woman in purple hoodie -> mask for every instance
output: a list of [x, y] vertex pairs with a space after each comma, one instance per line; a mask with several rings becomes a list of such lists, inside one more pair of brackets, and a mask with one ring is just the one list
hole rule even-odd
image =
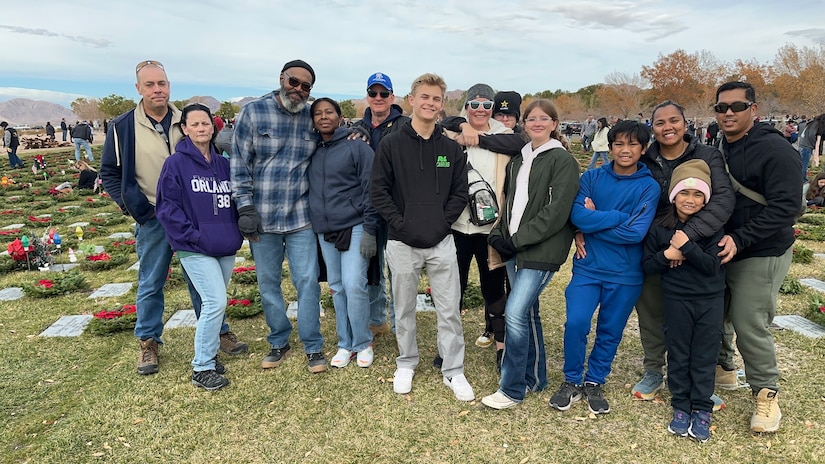
[[219, 347], [219, 334], [227, 302], [226, 291], [233, 269], [235, 252], [241, 247], [242, 237], [237, 224], [238, 215], [231, 194], [229, 161], [218, 154], [214, 147], [214, 131], [212, 115], [208, 107], [195, 102], [182, 110], [181, 127], [185, 136], [175, 147], [175, 152], [164, 163], [157, 188], [156, 216], [165, 229], [167, 241], [176, 254], [202, 300], [202, 307], [195, 334], [192, 384], [207, 390], [217, 390], [229, 384], [229, 380], [216, 371], [216, 358]]

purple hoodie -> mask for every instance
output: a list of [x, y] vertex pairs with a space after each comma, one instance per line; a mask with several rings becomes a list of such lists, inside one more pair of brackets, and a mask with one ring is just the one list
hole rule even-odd
[[165, 230], [168, 243], [174, 251], [186, 251], [217, 257], [234, 255], [243, 241], [237, 224], [238, 217], [235, 204], [231, 199], [230, 168], [229, 160], [219, 155], [212, 148], [211, 163], [207, 161], [190, 139], [186, 137], [176, 145], [174, 154], [167, 158], [160, 174], [157, 190], [156, 216]]

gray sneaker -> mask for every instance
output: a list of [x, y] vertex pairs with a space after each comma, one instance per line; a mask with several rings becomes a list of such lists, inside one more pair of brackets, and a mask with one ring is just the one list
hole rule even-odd
[[311, 373], [319, 373], [327, 371], [327, 364], [322, 352], [317, 352], [315, 353], [307, 353], [308, 368]]
[[269, 354], [262, 360], [261, 366], [263, 369], [274, 368], [278, 367], [283, 361], [290, 353], [290, 348], [289, 344], [288, 344], [281, 348], [272, 348]]
[[566, 411], [570, 409], [573, 403], [580, 401], [583, 395], [582, 388], [570, 382], [565, 381], [561, 385], [558, 391], [550, 398], [550, 406], [560, 411]]
[[219, 374], [214, 370], [209, 370], [205, 371], [193, 372], [192, 377], [192, 384], [209, 391], [214, 391], [229, 385], [229, 380]]

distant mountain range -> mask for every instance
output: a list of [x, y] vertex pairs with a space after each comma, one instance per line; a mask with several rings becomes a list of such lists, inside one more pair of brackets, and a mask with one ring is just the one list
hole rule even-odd
[[[57, 127], [61, 119], [66, 118], [67, 122], [71, 123], [81, 118], [73, 113], [71, 109], [59, 104], [43, 101], [33, 100], [22, 98], [16, 98], [0, 103], [0, 121], [7, 121], [10, 125], [25, 124], [32, 126], [44, 126], [48, 120]], [[202, 103], [209, 107], [213, 112], [219, 109], [221, 102], [210, 96], [194, 96], [186, 101]], [[447, 99], [462, 98], [464, 91], [460, 90], [447, 91]], [[259, 97], [244, 97], [243, 99], [233, 102], [238, 108]], [[362, 106], [366, 106], [366, 101], [365, 99], [353, 99], [355, 103], [360, 102]], [[396, 95], [397, 103], [404, 95]]]

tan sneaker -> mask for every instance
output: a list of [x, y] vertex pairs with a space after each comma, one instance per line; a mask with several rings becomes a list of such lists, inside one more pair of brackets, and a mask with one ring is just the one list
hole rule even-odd
[[751, 419], [750, 427], [752, 432], [760, 433], [763, 432], [776, 432], [779, 428], [780, 420], [782, 416], [780, 408], [778, 404], [778, 392], [768, 388], [763, 388], [755, 395], [756, 407]]
[[235, 355], [246, 353], [248, 350], [248, 344], [238, 340], [236, 336], [233, 332], [230, 331], [220, 335], [220, 351], [228, 354]]
[[137, 372], [141, 375], [157, 374], [159, 370], [158, 366], [159, 362], [158, 348], [158, 343], [153, 339], [139, 340], [140, 348], [140, 352], [137, 365]]
[[391, 328], [389, 323], [385, 322], [384, 324], [378, 325], [369, 325], [369, 328], [373, 335], [374, 336], [386, 335], [391, 333]]
[[738, 379], [738, 370], [734, 369], [729, 371], [725, 369], [720, 365], [717, 365], [715, 371], [715, 387], [728, 390], [734, 390], [740, 388], [741, 386]]

